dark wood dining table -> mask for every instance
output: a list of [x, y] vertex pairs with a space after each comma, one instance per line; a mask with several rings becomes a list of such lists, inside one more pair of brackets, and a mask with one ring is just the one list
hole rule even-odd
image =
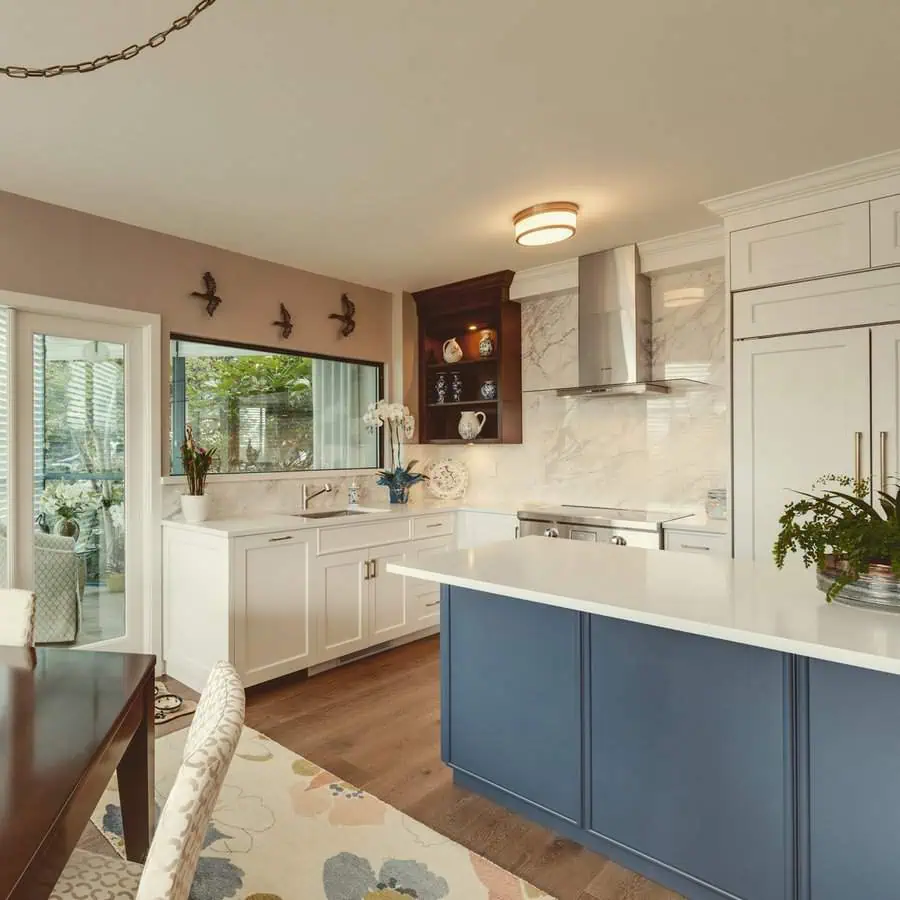
[[141, 862], [147, 857], [154, 816], [154, 657], [150, 655], [111, 653], [59, 648], [0, 648], [0, 898], [19, 900], [43, 900], [47, 899], [111, 778], [117, 772], [127, 858]]

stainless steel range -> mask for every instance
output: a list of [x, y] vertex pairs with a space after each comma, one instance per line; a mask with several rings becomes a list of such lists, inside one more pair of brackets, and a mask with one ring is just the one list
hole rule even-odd
[[688, 516], [684, 514], [584, 506], [565, 505], [534, 507], [518, 511], [520, 536], [536, 535], [650, 549], [663, 549], [663, 524]]

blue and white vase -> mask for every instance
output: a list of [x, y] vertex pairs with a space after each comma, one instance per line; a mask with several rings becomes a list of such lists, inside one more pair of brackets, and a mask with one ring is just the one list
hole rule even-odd
[[495, 346], [493, 335], [490, 330], [485, 330], [481, 332], [481, 335], [478, 348], [480, 357], [486, 358], [494, 356]]
[[494, 400], [497, 396], [497, 388], [496, 381], [492, 379], [487, 379], [482, 384], [480, 388], [480, 394], [483, 400]]
[[463, 384], [462, 379], [459, 372], [450, 372], [450, 386], [451, 398], [453, 402], [462, 402]]

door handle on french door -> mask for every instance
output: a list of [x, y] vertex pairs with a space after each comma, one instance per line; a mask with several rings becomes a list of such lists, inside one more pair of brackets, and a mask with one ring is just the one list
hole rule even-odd
[[855, 472], [855, 479], [857, 483], [861, 482], [863, 480], [862, 473], [862, 455], [863, 433], [864, 432], [858, 431], [854, 433]]
[[887, 471], [888, 449], [888, 431], [880, 431], [880, 477], [881, 491], [887, 493]]

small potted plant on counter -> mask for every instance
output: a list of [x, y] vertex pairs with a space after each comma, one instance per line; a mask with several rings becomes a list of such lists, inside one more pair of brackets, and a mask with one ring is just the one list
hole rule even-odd
[[391, 468], [378, 472], [377, 484], [389, 487], [390, 503], [408, 503], [410, 486], [427, 479], [424, 474], [412, 471], [417, 460], [412, 460], [404, 467], [401, 461], [403, 438], [410, 439], [414, 433], [415, 421], [408, 408], [400, 404], [390, 404], [383, 400], [370, 404], [363, 420], [371, 434], [384, 426], [389, 436]]
[[812, 489], [821, 488], [818, 493], [796, 492], [802, 499], [787, 504], [779, 521], [781, 529], [773, 549], [776, 566], [783, 568], [788, 552], [800, 553], [805, 567], [816, 566], [818, 587], [826, 593], [826, 599], [850, 604], [900, 610], [900, 488], [893, 494], [883, 490], [874, 490], [874, 503], [869, 501], [870, 487], [868, 480], [856, 481], [848, 476], [826, 475], [816, 481]]
[[205, 491], [208, 474], [213, 464], [216, 452], [215, 448], [206, 449], [197, 444], [190, 425], [185, 425], [185, 440], [181, 446], [181, 451], [184, 473], [187, 479], [188, 493], [181, 495], [181, 505], [185, 522], [196, 523], [205, 521], [208, 516], [208, 496]]

